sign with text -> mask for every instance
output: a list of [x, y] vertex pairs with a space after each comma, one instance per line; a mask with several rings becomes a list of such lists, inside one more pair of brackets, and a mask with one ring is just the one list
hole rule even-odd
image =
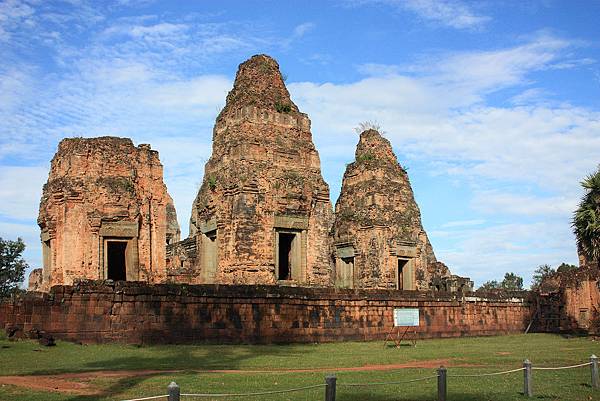
[[420, 326], [420, 316], [418, 308], [394, 308], [394, 326], [398, 327], [405, 326], [403, 327], [410, 326]]

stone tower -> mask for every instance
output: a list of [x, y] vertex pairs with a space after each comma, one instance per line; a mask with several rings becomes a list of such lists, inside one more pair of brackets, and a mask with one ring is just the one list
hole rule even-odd
[[321, 176], [319, 156], [312, 141], [309, 119], [292, 101], [275, 60], [265, 55], [256, 55], [240, 65], [233, 88], [228, 94], [225, 106], [217, 118], [213, 133], [213, 153], [205, 168], [203, 183], [193, 204], [189, 235], [194, 239], [194, 243], [187, 243], [181, 259], [173, 258], [175, 265], [188, 266], [188, 281], [210, 283], [315, 285], [324, 286], [332, 284], [328, 237], [333, 218], [328, 186]]
[[340, 287], [359, 288], [379, 288], [413, 290], [427, 289], [432, 278], [450, 276], [448, 269], [441, 263], [437, 261], [427, 235], [422, 226], [419, 208], [415, 201], [407, 173], [399, 164], [388, 140], [384, 138], [375, 130], [370, 129], [361, 133], [355, 154], [355, 161], [347, 166], [343, 179], [341, 193], [336, 205], [335, 223], [333, 229], [336, 285]]
[[52, 161], [48, 180], [43, 189], [38, 220], [41, 231], [43, 255], [42, 289], [46, 290], [53, 285], [70, 285], [76, 279], [91, 279], [138, 280], [152, 282], [161, 282], [166, 280], [166, 267], [165, 252], [167, 243], [179, 240], [179, 228], [172, 200], [163, 181], [163, 170], [157, 152], [151, 149], [149, 145], [134, 146], [130, 139], [112, 137], [88, 138], [75, 138], [62, 140]]

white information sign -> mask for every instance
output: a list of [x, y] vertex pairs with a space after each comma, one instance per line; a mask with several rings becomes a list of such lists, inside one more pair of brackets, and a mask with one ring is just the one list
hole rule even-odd
[[410, 326], [414, 327], [420, 325], [420, 316], [418, 308], [394, 308], [394, 326], [399, 327], [403, 327]]

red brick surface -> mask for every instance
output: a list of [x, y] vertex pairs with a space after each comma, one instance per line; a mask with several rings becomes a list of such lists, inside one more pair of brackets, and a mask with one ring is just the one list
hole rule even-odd
[[88, 343], [111, 342], [136, 343], [180, 343], [203, 342], [255, 343], [322, 342], [345, 340], [368, 340], [383, 339], [393, 326], [393, 308], [420, 308], [421, 314], [420, 326], [416, 330], [416, 337], [423, 338], [492, 335], [523, 332], [530, 319], [531, 311], [529, 302], [522, 298], [464, 298], [456, 295], [405, 291], [369, 290], [339, 290], [328, 288], [304, 288], [267, 286], [181, 285], [152, 285], [137, 283], [119, 283], [112, 285], [101, 283], [87, 283], [74, 286], [55, 286], [48, 294], [31, 293], [19, 299], [0, 304], [0, 325], [4, 327], [16, 325], [25, 333], [34, 328], [44, 330], [57, 338]]

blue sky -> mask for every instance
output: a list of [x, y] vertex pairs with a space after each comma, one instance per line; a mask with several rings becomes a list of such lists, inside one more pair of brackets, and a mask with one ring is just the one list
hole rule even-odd
[[0, 2], [0, 237], [23, 237], [27, 244], [26, 258], [32, 267], [40, 267], [41, 257], [36, 220], [41, 189], [58, 142], [64, 137], [112, 135], [132, 138], [136, 144], [149, 143], [160, 152], [168, 188], [174, 198], [182, 230], [186, 234], [191, 205], [202, 178], [204, 164], [210, 155], [212, 126], [240, 63], [252, 55], [264, 52], [278, 59], [294, 101], [311, 117], [313, 138], [321, 157], [323, 174], [331, 188], [332, 202], [337, 199], [346, 162], [352, 161], [358, 137], [353, 128], [363, 121], [378, 121], [409, 174], [435, 254], [457, 274], [471, 276], [477, 283], [500, 278], [509, 270], [524, 276], [526, 284], [539, 264], [577, 263], [577, 256], [569, 222], [582, 192], [578, 182], [597, 167], [600, 160], [600, 1], [509, 1], [357, 0], [307, 1], [179, 1], [124, 0], [109, 2], [74, 0], [61, 2], [8, 0]]

